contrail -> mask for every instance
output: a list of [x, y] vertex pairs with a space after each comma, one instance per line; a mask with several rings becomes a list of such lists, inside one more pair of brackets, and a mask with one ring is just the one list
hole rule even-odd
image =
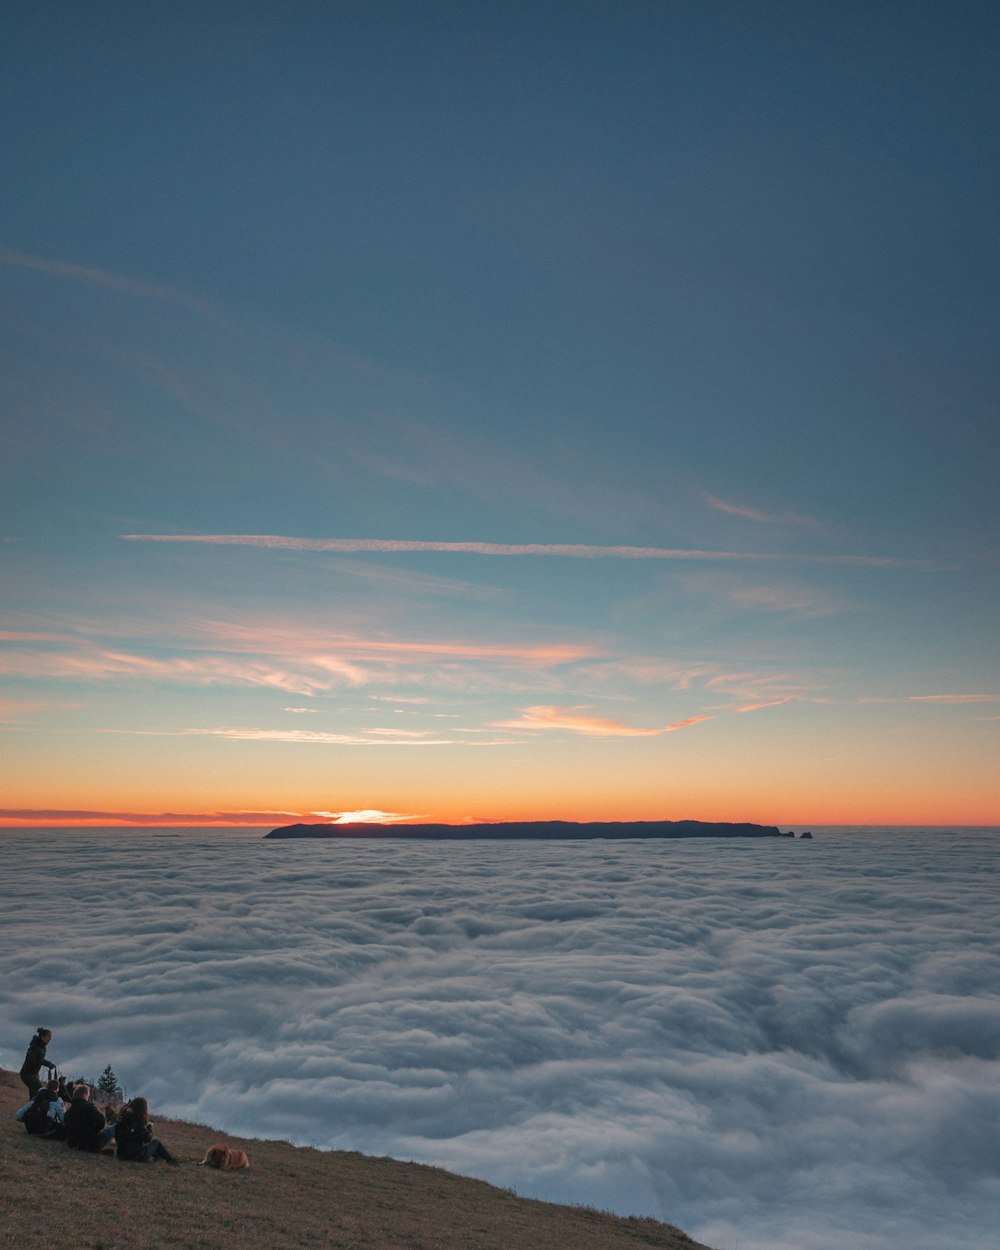
[[878, 556], [842, 555], [814, 555], [793, 553], [722, 551], [635, 546], [608, 546], [577, 544], [511, 544], [480, 542], [444, 542], [411, 540], [344, 538], [306, 538], [276, 535], [248, 534], [159, 535], [155, 534], [123, 534], [121, 538], [128, 541], [250, 547], [281, 550], [351, 553], [422, 553], [431, 552], [515, 557], [524, 556], [594, 559], [782, 562], [812, 563], [884, 568], [897, 567], [930, 570], [944, 567], [925, 560]]

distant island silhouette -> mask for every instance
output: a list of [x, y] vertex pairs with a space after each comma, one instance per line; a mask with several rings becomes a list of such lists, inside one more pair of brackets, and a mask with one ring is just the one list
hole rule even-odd
[[427, 840], [525, 840], [532, 841], [614, 839], [751, 838], [783, 836], [777, 827], [749, 823], [707, 822], [692, 820], [664, 821], [588, 822], [548, 821], [480, 823], [463, 825], [354, 823], [350, 824], [294, 824], [274, 829], [263, 836], [270, 838], [394, 839]]

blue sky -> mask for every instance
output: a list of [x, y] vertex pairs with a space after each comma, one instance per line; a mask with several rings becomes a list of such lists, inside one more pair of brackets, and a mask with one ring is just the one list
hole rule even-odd
[[[375, 811], [446, 818], [648, 817], [989, 823], [996, 820], [997, 675], [997, 25], [989, 5], [645, 4], [333, 5], [13, 6], [3, 56], [4, 191], [0, 197], [0, 362], [2, 378], [0, 701], [12, 822], [39, 812]], [[152, 542], [124, 536], [241, 538], [241, 542]]]

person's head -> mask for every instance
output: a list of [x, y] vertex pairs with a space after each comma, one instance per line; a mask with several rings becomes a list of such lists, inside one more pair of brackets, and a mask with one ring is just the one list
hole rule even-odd
[[143, 1097], [135, 1097], [129, 1105], [130, 1109], [135, 1117], [140, 1123], [145, 1124], [149, 1123], [148, 1101]]
[[46, 1088], [54, 1094], [57, 1094], [60, 1088], [58, 1079], [54, 1078], [50, 1078], [46, 1084]]
[[73, 1093], [73, 1101], [89, 1101], [91, 1096], [91, 1090], [88, 1084], [80, 1083], [75, 1086]]
[[47, 1045], [52, 1040], [52, 1031], [49, 1029], [39, 1025], [36, 1030], [36, 1036], [42, 1043]]

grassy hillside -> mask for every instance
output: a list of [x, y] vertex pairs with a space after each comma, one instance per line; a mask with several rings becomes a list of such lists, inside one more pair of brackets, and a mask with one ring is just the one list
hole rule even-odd
[[[0, 1070], [0, 1246], [4, 1250], [644, 1250], [708, 1250], [672, 1226], [521, 1198], [506, 1190], [427, 1166], [345, 1152], [324, 1152], [280, 1142], [238, 1139], [208, 1128], [155, 1116], [156, 1132], [184, 1166], [121, 1164], [109, 1153], [88, 1156], [57, 1142], [31, 1137], [11, 1117], [27, 1096], [16, 1074]], [[248, 1150], [253, 1164], [251, 1170], [222, 1173], [194, 1166], [215, 1140]]]

